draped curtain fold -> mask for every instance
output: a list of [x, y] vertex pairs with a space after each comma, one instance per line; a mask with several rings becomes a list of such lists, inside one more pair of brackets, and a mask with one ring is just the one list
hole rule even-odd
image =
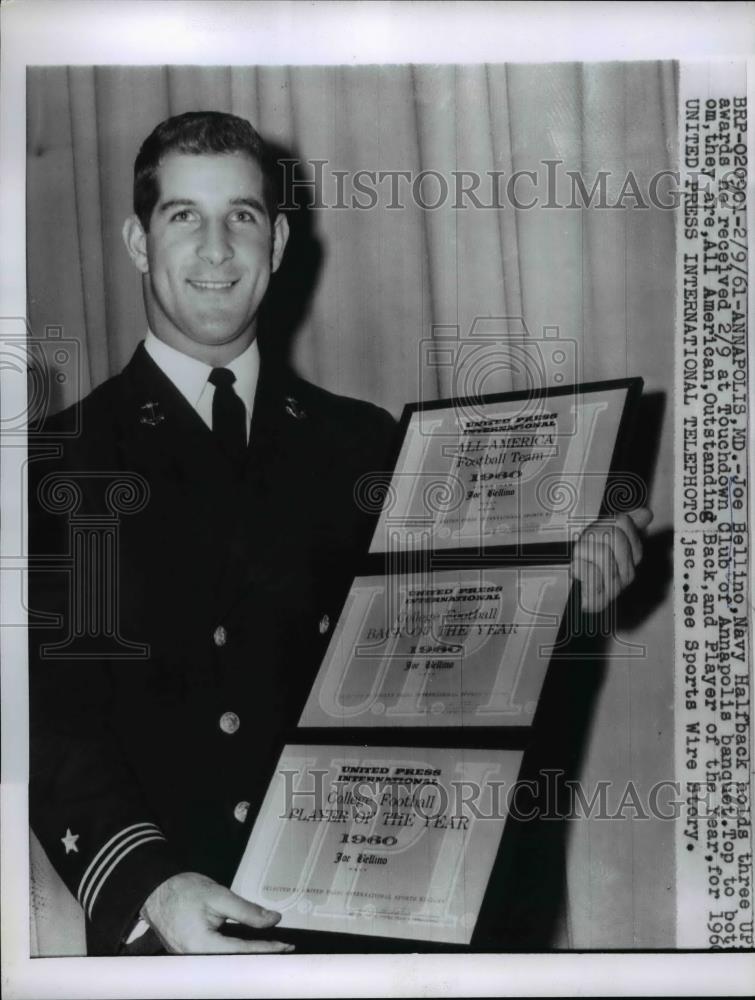
[[[55, 327], [81, 344], [81, 373], [56, 384], [56, 408], [70, 403], [125, 366], [145, 330], [139, 281], [120, 240], [121, 223], [130, 212], [133, 159], [139, 143], [163, 118], [191, 109], [210, 108], [242, 114], [290, 158], [299, 160], [297, 185], [307, 197], [308, 272], [293, 275], [299, 310], [291, 360], [298, 372], [329, 389], [374, 401], [398, 414], [406, 401], [442, 397], [457, 389], [452, 368], [425, 363], [432, 339], [457, 335], [460, 344], [472, 344], [481, 319], [503, 340], [523, 323], [534, 339], [555, 331], [572, 352], [573, 377], [581, 381], [642, 374], [649, 393], [669, 397], [673, 386], [674, 283], [674, 213], [651, 205], [626, 209], [546, 207], [516, 210], [502, 194], [514, 171], [557, 171], [556, 201], [567, 206], [573, 193], [567, 171], [580, 172], [589, 190], [599, 171], [607, 171], [607, 200], [615, 201], [630, 170], [641, 187], [675, 163], [676, 83], [673, 63], [318, 67], [43, 67], [28, 71], [27, 307], [33, 338]], [[567, 853], [568, 919], [559, 944], [574, 948], [673, 947], [673, 846], [669, 822], [602, 824], [592, 820], [572, 826]], [[667, 600], [632, 629], [631, 640], [647, 649], [640, 665], [616, 645], [596, 703], [581, 770], [583, 782], [607, 777], [650, 784], [671, 774], [671, 611]], [[339, 194], [337, 172], [350, 183], [359, 170], [372, 172], [378, 205], [353, 207], [348, 183]], [[514, 365], [494, 364], [484, 373], [485, 392], [522, 387], [524, 375]], [[671, 523], [671, 482], [656, 476], [650, 498], [661, 531]], [[671, 428], [665, 420], [658, 445], [657, 466], [668, 469], [673, 462]], [[523, 172], [514, 191], [525, 204], [535, 192]], [[478, 174], [477, 202], [458, 188], [471, 185]], [[545, 357], [544, 379], [553, 378], [552, 361]], [[39, 949], [67, 947], [48, 938]]]

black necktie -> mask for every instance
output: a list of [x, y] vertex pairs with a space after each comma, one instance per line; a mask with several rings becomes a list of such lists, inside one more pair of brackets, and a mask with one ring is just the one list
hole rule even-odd
[[212, 406], [212, 427], [213, 433], [234, 460], [241, 460], [246, 450], [246, 410], [244, 404], [232, 387], [236, 377], [232, 371], [222, 367], [213, 369], [207, 379], [215, 387]]

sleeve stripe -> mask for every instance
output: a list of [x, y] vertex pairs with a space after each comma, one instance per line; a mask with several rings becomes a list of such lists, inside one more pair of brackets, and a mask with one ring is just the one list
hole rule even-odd
[[98, 883], [90, 899], [87, 910], [87, 916], [91, 920], [93, 907], [97, 897], [102, 887], [113, 870], [131, 851], [140, 846], [151, 841], [165, 841], [166, 839], [163, 834], [158, 831], [154, 832], [145, 831], [137, 840], [120, 853], [120, 854], [104, 872], [99, 879]]
[[159, 831], [158, 827], [152, 822], [141, 822], [122, 829], [107, 841], [95, 856], [89, 865], [82, 878], [77, 891], [77, 897], [82, 906], [85, 907], [85, 899], [92, 882], [96, 877], [97, 871], [108, 861], [114, 850], [117, 850], [117, 843], [134, 831], [140, 830]]
[[90, 878], [86, 889], [82, 896], [81, 905], [86, 911], [90, 906], [89, 898], [96, 884], [100, 884], [106, 879], [103, 875], [103, 869], [112, 861], [107, 870], [108, 875], [130, 849], [124, 851], [125, 846], [133, 841], [139, 842], [146, 837], [153, 839], [166, 839], [160, 830], [155, 825], [150, 827], [133, 833], [126, 837], [121, 837], [116, 844], [102, 860]]

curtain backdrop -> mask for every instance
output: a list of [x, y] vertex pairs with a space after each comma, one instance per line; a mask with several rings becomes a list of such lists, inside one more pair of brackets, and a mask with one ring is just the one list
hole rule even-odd
[[[81, 371], [55, 383], [55, 408], [71, 402], [125, 366], [145, 329], [139, 281], [121, 242], [121, 224], [131, 209], [132, 166], [139, 143], [161, 119], [190, 109], [213, 108], [245, 116], [287, 157], [310, 162], [293, 173], [300, 182], [322, 169], [321, 190], [299, 184], [295, 191], [302, 208], [291, 214], [294, 233], [275, 298], [281, 319], [268, 315], [265, 334], [287, 346], [298, 372], [333, 391], [369, 399], [398, 414], [406, 401], [448, 395], [457, 389], [450, 366], [428, 362], [427, 342], [459, 332], [462, 344], [474, 342], [473, 321], [482, 316], [500, 337], [523, 320], [532, 338], [555, 332], [574, 349], [576, 380], [642, 375], [647, 397], [637, 439], [636, 468], [648, 478], [654, 517], [643, 574], [620, 622], [620, 639], [611, 641], [592, 692], [578, 774], [587, 789], [606, 778], [621, 787], [630, 779], [644, 796], [656, 781], [673, 778], [672, 690], [672, 625], [667, 565], [672, 508], [672, 394], [674, 317], [674, 212], [624, 199], [625, 209], [513, 208], [454, 204], [453, 180], [462, 170], [480, 174], [479, 202], [492, 203], [490, 172], [540, 171], [545, 161], [559, 161], [561, 199], [570, 200], [565, 171], [582, 171], [588, 191], [599, 171], [607, 171], [608, 202], [615, 200], [630, 170], [646, 195], [649, 178], [676, 165], [676, 78], [673, 63], [647, 64], [309, 67], [60, 67], [31, 69], [28, 78], [28, 308], [33, 337], [43, 341], [50, 326], [81, 343]], [[570, 823], [566, 847], [567, 909], [558, 944], [574, 948], [674, 947], [673, 825], [661, 820], [609, 822], [593, 819]], [[375, 184], [379, 203], [374, 208], [339, 207], [334, 170], [349, 180], [358, 170], [431, 172], [419, 190], [424, 209], [403, 180], [398, 192], [404, 208], [390, 208], [390, 183]], [[37, 920], [36, 945], [41, 953], [61, 953], [82, 946], [70, 908], [62, 941], [59, 922]], [[527, 377], [517, 367], [498, 364], [484, 372], [483, 391], [525, 387]], [[33, 843], [38, 892], [73, 904]], [[523, 203], [534, 194], [525, 176], [515, 189]], [[543, 379], [551, 381], [555, 371], [546, 359]], [[354, 190], [347, 184], [342, 193], [348, 206]], [[438, 174], [451, 185], [445, 200]]]

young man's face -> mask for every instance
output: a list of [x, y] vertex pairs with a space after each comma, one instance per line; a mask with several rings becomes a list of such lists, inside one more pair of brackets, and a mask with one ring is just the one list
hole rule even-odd
[[265, 208], [262, 171], [256, 162], [244, 154], [194, 154], [169, 153], [158, 167], [158, 200], [151, 216], [149, 232], [145, 234], [135, 216], [126, 221], [124, 236], [132, 259], [144, 276], [145, 303], [149, 325], [155, 335], [177, 349], [214, 366], [226, 364], [245, 350], [256, 336], [256, 316], [272, 274], [280, 264], [288, 233], [285, 217], [279, 214], [272, 223]]

